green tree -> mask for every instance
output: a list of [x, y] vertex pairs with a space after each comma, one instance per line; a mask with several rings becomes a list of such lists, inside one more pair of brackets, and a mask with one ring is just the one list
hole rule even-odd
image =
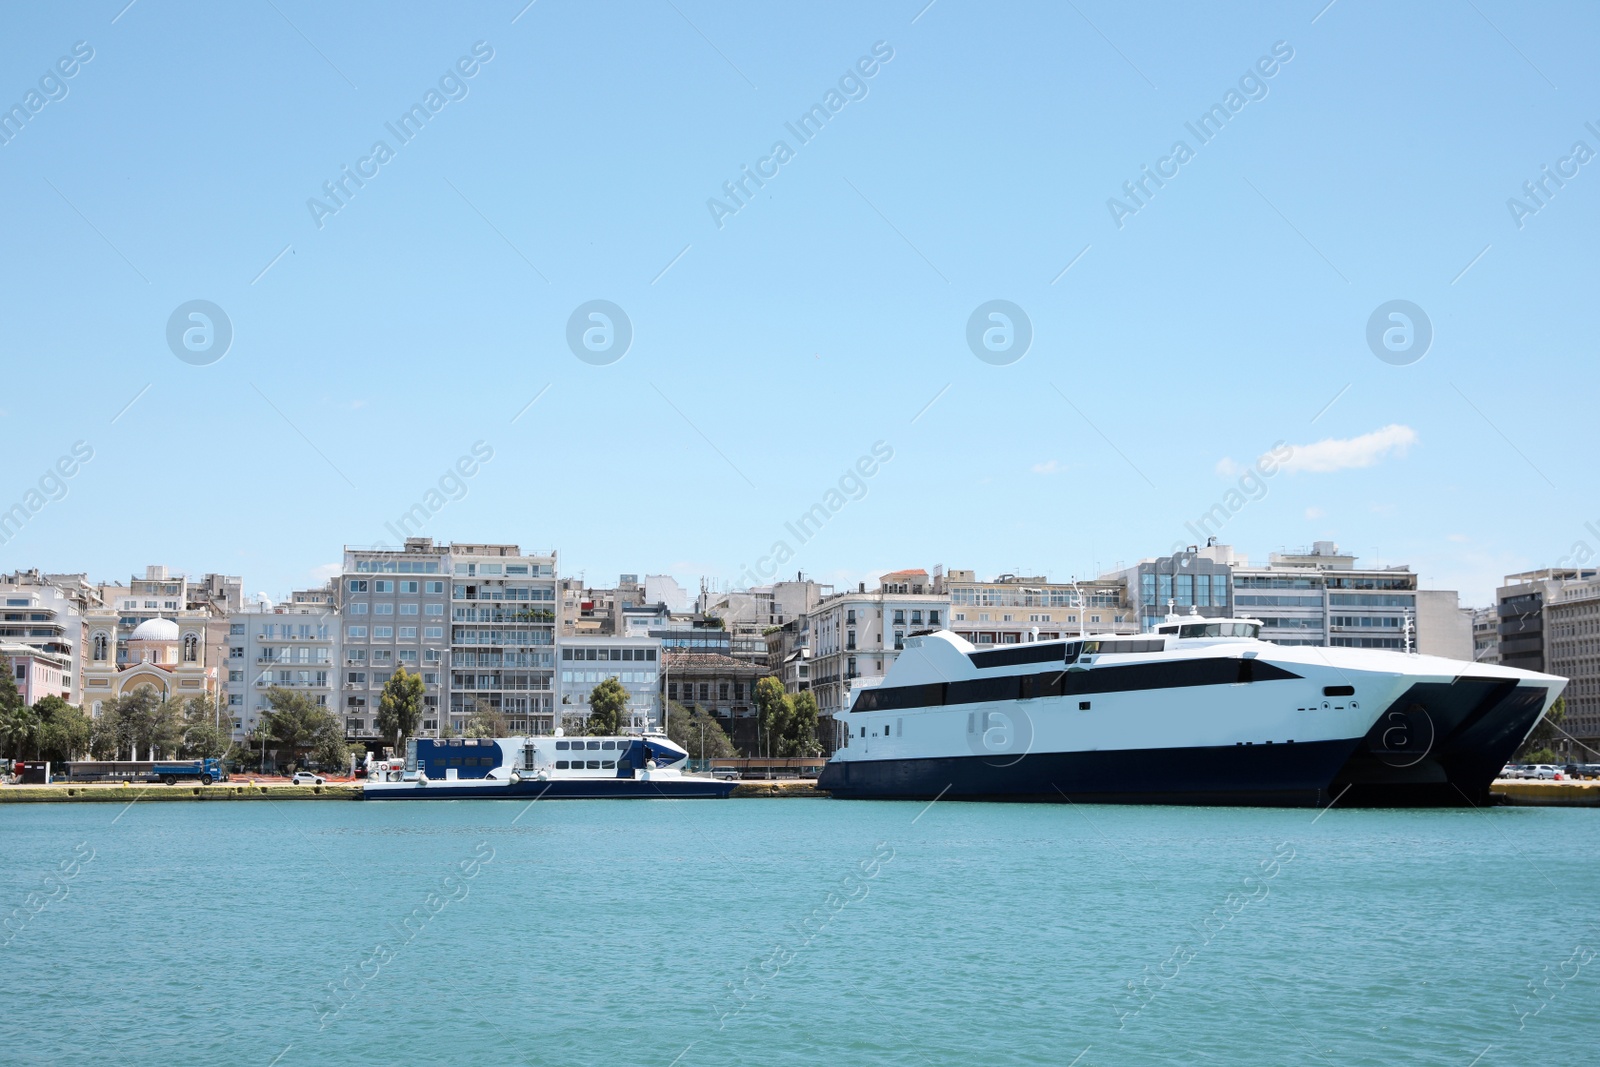
[[1566, 735], [1559, 727], [1565, 717], [1566, 701], [1563, 695], [1557, 698], [1543, 718], [1536, 725], [1519, 749], [1514, 761], [1530, 763], [1557, 763], [1560, 758], [1554, 750], [1555, 743]]
[[134, 691], [105, 702], [99, 719], [95, 722], [91, 740], [92, 749], [101, 758], [138, 760], [176, 748], [182, 737], [182, 711], [178, 702], [162, 699], [151, 685], [141, 685]]
[[408, 673], [402, 665], [385, 685], [380, 699], [377, 723], [380, 735], [396, 737], [396, 748], [403, 746], [405, 739], [415, 733], [421, 721], [424, 702], [424, 687], [420, 675]]
[[222, 758], [231, 746], [232, 721], [218, 701], [206, 696], [195, 696], [186, 701], [183, 708], [183, 731], [178, 753], [184, 759], [203, 758]]
[[271, 708], [266, 719], [270, 738], [280, 749], [288, 749], [291, 761], [315, 750], [336, 757], [328, 762], [347, 763], [348, 755], [343, 748], [343, 735], [336, 717], [313, 701], [309, 695], [274, 686], [268, 689], [266, 696]]
[[10, 670], [0, 670], [0, 713], [25, 707], [23, 700]]
[[669, 708], [668, 737], [697, 760], [738, 757], [739, 753], [716, 718], [701, 707], [687, 708], [673, 700]]
[[629, 698], [628, 692], [615, 677], [610, 677], [597, 684], [589, 695], [590, 712], [587, 732], [591, 735], [601, 735], [608, 736], [620, 733]]
[[782, 754], [782, 739], [789, 734], [794, 707], [780, 680], [771, 676], [760, 679], [755, 688], [753, 699], [757, 706], [760, 735], [760, 756], [774, 756]]
[[12, 759], [25, 759], [37, 751], [40, 734], [40, 723], [38, 715], [30, 708], [19, 703], [15, 706], [0, 707], [0, 750]]
[[33, 706], [41, 725], [37, 748], [39, 758], [61, 763], [76, 759], [79, 753], [88, 751], [91, 734], [91, 722], [81, 709], [58, 696], [51, 695], [43, 698]]
[[337, 728], [336, 722], [334, 728], [325, 731], [317, 737], [312, 756], [316, 763], [326, 768], [338, 768], [342, 771], [348, 771], [352, 754], [356, 754]]
[[496, 738], [510, 736], [510, 719], [502, 712], [480, 700], [475, 703], [473, 714], [466, 720], [463, 733], [466, 737], [477, 738]]
[[791, 697], [791, 712], [782, 741], [781, 755], [792, 757], [814, 756], [822, 753], [822, 747], [817, 737], [819, 710], [814, 694], [807, 689]]

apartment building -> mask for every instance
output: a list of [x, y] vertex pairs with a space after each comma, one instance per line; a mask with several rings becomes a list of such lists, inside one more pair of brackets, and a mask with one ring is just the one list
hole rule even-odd
[[1556, 747], [1565, 749], [1569, 757], [1580, 762], [1600, 762], [1600, 578], [1563, 580], [1551, 590], [1544, 608], [1545, 662], [1547, 672], [1571, 680], [1565, 692], [1566, 713], [1561, 729], [1572, 736]]
[[730, 633], [731, 655], [754, 665], [776, 669], [776, 664], [769, 660], [765, 635], [768, 630], [805, 615], [833, 592], [833, 586], [807, 580], [802, 573], [794, 579], [756, 587], [718, 592], [703, 589], [697, 606], [702, 616], [721, 620]]
[[366, 707], [356, 715], [345, 714], [342, 700], [341, 623], [332, 588], [294, 592], [280, 605], [265, 599], [247, 603], [227, 617], [226, 703], [236, 741], [248, 736], [271, 708], [266, 695], [274, 686], [303, 694], [344, 721], [346, 736], [353, 740], [370, 739], [375, 732]]
[[506, 715], [512, 733], [551, 733], [555, 727], [555, 691], [557, 608], [557, 554], [524, 555], [516, 544], [454, 544], [448, 547], [451, 576], [451, 610], [449, 724], [459, 734], [471, 714], [480, 707]]
[[950, 596], [936, 588], [926, 569], [895, 571], [881, 576], [877, 588], [869, 592], [861, 582], [856, 591], [836, 594], [822, 601], [806, 615], [810, 636], [809, 670], [820, 713], [819, 736], [830, 752], [843, 743], [842, 725], [836, 724], [833, 717], [849, 707], [852, 689], [878, 683], [903, 648], [905, 636], [916, 630], [943, 628], [950, 617]]
[[1137, 614], [1128, 597], [1126, 577], [1118, 575], [1077, 582], [1051, 582], [1047, 577], [1005, 574], [980, 582], [972, 570], [952, 569], [942, 575], [935, 569], [935, 587], [948, 594], [950, 605], [948, 629], [977, 646], [1019, 644], [1032, 639], [1051, 640], [1084, 632], [1137, 633]]
[[341, 703], [348, 736], [375, 744], [383, 743], [376, 725], [382, 689], [398, 668], [421, 674], [424, 685], [424, 710], [419, 732], [427, 737], [440, 734], [441, 707], [449, 707], [444, 663], [449, 650], [450, 554], [443, 546], [435, 546], [430, 538], [408, 538], [401, 550], [345, 547], [342, 571], [336, 585], [341, 633]]
[[[63, 587], [52, 583], [50, 579], [68, 576], [45, 576], [36, 571], [20, 571], [0, 578], [0, 602], [5, 606], [0, 618], [0, 641], [9, 646], [23, 646], [41, 653], [40, 663], [59, 673], [59, 695], [71, 703], [79, 703], [81, 699], [84, 618], [80, 600]], [[14, 654], [11, 661], [13, 672], [18, 665]]]
[[0, 640], [0, 670], [4, 670], [12, 677], [23, 703], [30, 706], [50, 695], [69, 700], [67, 682], [71, 675], [72, 663], [69, 657], [30, 645]]

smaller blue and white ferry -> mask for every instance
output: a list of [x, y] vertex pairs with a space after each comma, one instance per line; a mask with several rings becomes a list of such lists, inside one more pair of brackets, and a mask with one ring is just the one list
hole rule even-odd
[[403, 765], [397, 760], [373, 764], [363, 787], [364, 800], [694, 798], [726, 798], [737, 783], [682, 773], [689, 754], [663, 735], [594, 737], [565, 737], [558, 731], [556, 735], [497, 738], [410, 738]]

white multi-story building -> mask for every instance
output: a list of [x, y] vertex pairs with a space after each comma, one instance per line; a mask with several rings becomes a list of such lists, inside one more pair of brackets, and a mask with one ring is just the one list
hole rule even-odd
[[1306, 552], [1272, 553], [1266, 566], [1252, 566], [1229, 545], [1194, 546], [1184, 552], [1144, 561], [1128, 572], [1145, 630], [1171, 611], [1210, 617], [1245, 616], [1262, 620], [1262, 638], [1279, 644], [1394, 649], [1410, 648], [1424, 654], [1470, 661], [1473, 654], [1471, 614], [1461, 608], [1455, 591], [1419, 589], [1418, 576], [1406, 565], [1358, 568], [1355, 556], [1340, 552], [1332, 541], [1318, 541]]
[[561, 636], [557, 677], [558, 718], [586, 720], [589, 714], [589, 696], [595, 686], [608, 678], [616, 678], [629, 694], [628, 708], [624, 715], [623, 729], [629, 733], [658, 729], [662, 723], [661, 640], [645, 636], [617, 635], [613, 636]]
[[949, 616], [950, 597], [936, 590], [925, 569], [891, 572], [882, 576], [878, 588], [868, 593], [863, 582], [856, 591], [837, 594], [822, 601], [806, 615], [810, 644], [809, 674], [822, 721], [819, 725], [820, 740], [831, 751], [843, 743], [842, 727], [836, 726], [833, 717], [849, 706], [852, 688], [878, 684], [903, 647], [906, 636], [916, 630], [944, 628]]
[[376, 727], [382, 688], [399, 668], [421, 675], [424, 686], [424, 708], [419, 733], [436, 737], [440, 729], [440, 707], [448, 707], [445, 662], [449, 649], [450, 558], [448, 551], [428, 538], [408, 538], [402, 550], [345, 548], [343, 568], [336, 585], [342, 634], [342, 715], [349, 735], [376, 744], [384, 742]]
[[526, 555], [514, 544], [452, 544], [447, 547], [451, 566], [450, 725], [458, 734], [478, 707], [506, 715], [512, 734], [551, 733], [555, 727], [555, 690], [557, 599], [556, 553]]
[[44, 576], [35, 571], [17, 573], [0, 578], [0, 602], [5, 606], [0, 618], [0, 642], [28, 646], [65, 662], [57, 662], [62, 697], [74, 705], [81, 701], [84, 618], [79, 602], [68, 592], [47, 580], [57, 576]]
[[270, 708], [266, 695], [273, 686], [305, 694], [317, 705], [342, 718], [351, 739], [369, 736], [367, 716], [341, 716], [340, 620], [328, 589], [295, 592], [281, 605], [264, 600], [246, 604], [227, 618], [228, 634], [226, 701], [236, 741], [247, 737]]

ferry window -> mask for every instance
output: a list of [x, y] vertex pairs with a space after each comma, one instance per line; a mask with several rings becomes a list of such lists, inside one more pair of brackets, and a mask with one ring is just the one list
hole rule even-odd
[[1178, 633], [1178, 626], [1162, 626], [1157, 629], [1157, 633], [1162, 634], [1174, 634]]
[[860, 736], [864, 738], [866, 735], [866, 726], [861, 727]]
[[600, 769], [600, 760], [587, 760], [587, 769]]
[[565, 751], [569, 749], [569, 742], [564, 740], [557, 740], [555, 744], [556, 749], [560, 751]]
[[562, 770], [569, 769], [569, 761], [565, 760], [557, 760], [555, 764], [557, 770]]
[[601, 769], [614, 769], [616, 765], [615, 760], [605, 760], [601, 762]]
[[604, 750], [612, 750], [616, 747], [616, 743], [612, 741], [603, 741], [600, 747]]
[[1324, 696], [1329, 697], [1340, 697], [1353, 696], [1355, 691], [1353, 686], [1345, 685], [1338, 686], [1328, 686], [1323, 689]]
[[1080, 701], [1078, 706], [1080, 711], [1086, 711], [1091, 709], [1091, 701]]
[[601, 749], [601, 742], [592, 740], [587, 742], [587, 750], [592, 751], [597, 751]]

